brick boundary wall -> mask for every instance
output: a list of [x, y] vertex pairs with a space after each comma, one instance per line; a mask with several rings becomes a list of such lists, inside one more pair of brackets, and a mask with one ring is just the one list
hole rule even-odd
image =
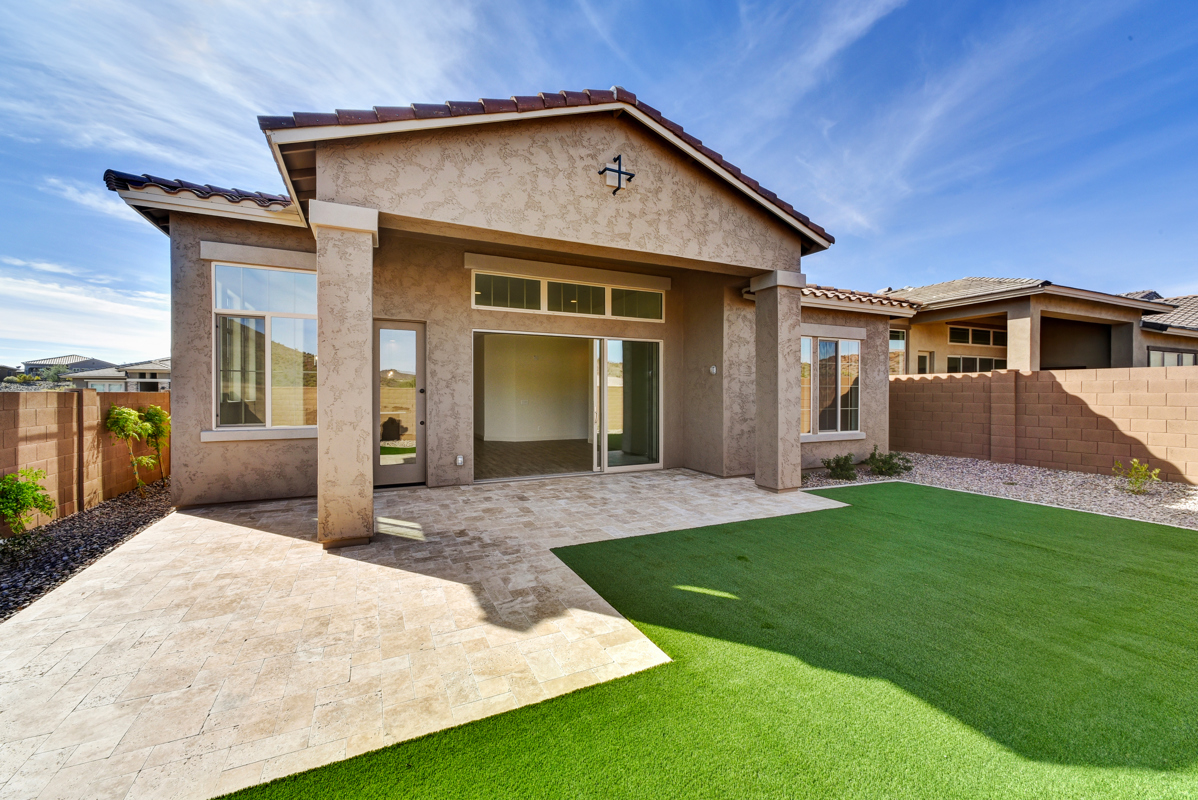
[[[135, 488], [136, 484], [125, 444], [114, 441], [102, 423], [112, 405], [122, 405], [141, 410], [150, 405], [157, 405], [170, 412], [170, 393], [130, 392], [98, 393], [92, 389], [59, 392], [0, 392], [0, 476], [28, 468], [44, 470], [48, 475], [42, 482], [56, 503], [56, 519], [90, 507]], [[150, 483], [163, 477], [157, 467], [143, 473], [143, 481]], [[169, 446], [163, 452], [165, 474], [170, 475]], [[152, 454], [151, 450], [142, 443], [134, 446], [137, 455]], [[50, 520], [38, 514], [33, 524], [39, 526]]]
[[973, 458], [1067, 470], [1109, 474], [1115, 462], [1137, 458], [1161, 469], [1161, 479], [1198, 485], [1198, 366], [1090, 370], [1000, 371], [991, 373], [892, 376], [890, 386], [890, 447], [894, 450]]

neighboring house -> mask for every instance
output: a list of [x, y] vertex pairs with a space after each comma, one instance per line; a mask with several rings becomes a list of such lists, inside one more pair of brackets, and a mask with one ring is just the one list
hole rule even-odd
[[64, 378], [73, 382], [76, 388], [87, 388], [102, 392], [148, 392], [169, 391], [170, 381], [170, 358], [165, 358], [67, 374]]
[[18, 372], [17, 368], [10, 367], [5, 365], [0, 365], [0, 381], [4, 378], [13, 376], [17, 374]]
[[1166, 334], [1152, 321], [1175, 311], [1173, 304], [1161, 298], [1111, 294], [1062, 286], [1041, 279], [965, 278], [926, 286], [883, 290], [882, 295], [908, 300], [918, 305], [917, 314], [891, 323], [892, 373], [982, 372], [1006, 368], [1035, 371], [1045, 369], [1132, 367], [1149, 366], [1151, 350], [1196, 341], [1191, 333], [1179, 334], [1171, 327]]
[[105, 184], [171, 238], [173, 360], [181, 375], [173, 399], [174, 498], [178, 505], [316, 494], [319, 538], [327, 547], [364, 541], [373, 534], [372, 488], [398, 484], [456, 485], [483, 479], [687, 467], [719, 476], [750, 475], [766, 490], [789, 491], [799, 487], [801, 468], [831, 454], [888, 448], [888, 332], [891, 318], [914, 314], [913, 303], [872, 294], [805, 286], [800, 262], [834, 243], [827, 232], [651, 107], [619, 89], [258, 118], [289, 194], [277, 196], [108, 170]]
[[1164, 313], [1146, 316], [1142, 320], [1143, 335], [1148, 347], [1148, 366], [1198, 366], [1198, 295], [1193, 295], [1164, 298], [1154, 291], [1132, 292], [1126, 296], [1142, 299], [1158, 301], [1174, 306], [1173, 310]]
[[63, 356], [23, 362], [25, 373], [31, 375], [43, 375], [55, 366], [67, 366], [73, 372], [106, 368], [116, 366], [110, 362], [76, 355]]

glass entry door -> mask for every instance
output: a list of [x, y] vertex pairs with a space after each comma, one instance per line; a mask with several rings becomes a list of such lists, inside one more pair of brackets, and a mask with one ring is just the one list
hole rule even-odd
[[425, 483], [426, 478], [426, 398], [424, 378], [424, 325], [420, 323], [401, 323], [376, 321], [374, 359], [374, 484], [381, 485]]
[[605, 386], [603, 424], [603, 467], [606, 472], [650, 467], [661, 464], [660, 364], [661, 360], [661, 343], [653, 341], [621, 340], [604, 340], [605, 361], [603, 379]]

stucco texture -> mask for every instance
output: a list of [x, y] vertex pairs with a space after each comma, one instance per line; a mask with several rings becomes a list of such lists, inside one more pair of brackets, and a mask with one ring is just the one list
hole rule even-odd
[[207, 503], [270, 498], [309, 496], [316, 491], [316, 439], [224, 442], [200, 442], [200, 431], [214, 427], [214, 362], [213, 293], [211, 264], [200, 259], [200, 241], [212, 241], [314, 253], [316, 243], [308, 230], [179, 213], [171, 213], [172, 351], [172, 501], [180, 507]]
[[[761, 269], [799, 269], [800, 241], [798, 233], [630, 117], [595, 113], [578, 116], [504, 123], [318, 143], [317, 148], [317, 199], [377, 209], [384, 214], [523, 235], [543, 239], [619, 248], [631, 253], [654, 254]], [[619, 153], [636, 178], [614, 196], [597, 170]]]

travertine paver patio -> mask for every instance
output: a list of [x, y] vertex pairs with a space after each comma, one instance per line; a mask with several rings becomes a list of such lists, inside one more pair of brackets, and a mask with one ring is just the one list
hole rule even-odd
[[209, 797], [667, 662], [666, 656], [548, 551], [556, 546], [833, 507], [837, 503], [807, 494], [774, 495], [756, 489], [749, 479], [722, 480], [682, 470], [436, 489], [383, 490], [375, 494], [380, 535], [371, 545], [328, 552], [315, 543], [315, 499], [275, 501], [193, 509], [173, 514], [0, 626], [0, 798], [90, 798]]

